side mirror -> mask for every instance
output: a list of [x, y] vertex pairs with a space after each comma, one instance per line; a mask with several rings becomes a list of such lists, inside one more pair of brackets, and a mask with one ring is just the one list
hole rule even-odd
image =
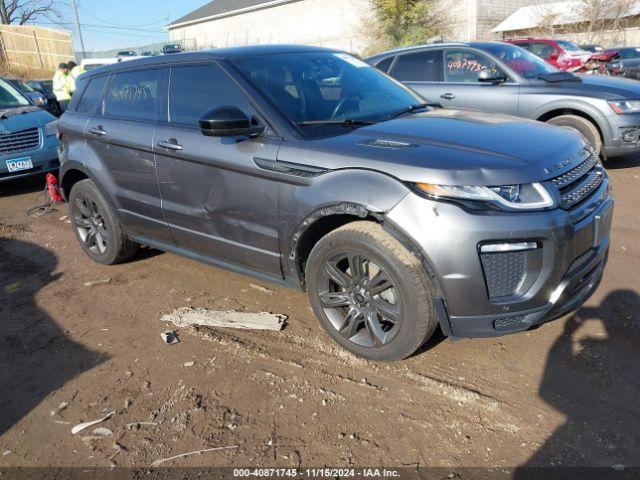
[[558, 59], [560, 54], [556, 51], [554, 51], [550, 54], [549, 58], [555, 60], [557, 60]]
[[507, 82], [508, 78], [503, 72], [498, 69], [492, 68], [494, 69], [485, 69], [481, 70], [478, 74], [478, 81], [481, 82], [497, 84]]
[[222, 106], [205, 113], [199, 121], [199, 126], [203, 135], [208, 136], [220, 137], [241, 136], [255, 137], [261, 134], [265, 130], [265, 126], [256, 125], [252, 125], [251, 121], [241, 110], [234, 106]]

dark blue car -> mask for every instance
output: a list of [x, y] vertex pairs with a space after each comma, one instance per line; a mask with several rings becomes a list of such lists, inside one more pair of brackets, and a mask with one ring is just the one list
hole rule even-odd
[[57, 120], [52, 114], [31, 104], [28, 99], [15, 88], [5, 81], [0, 79], [0, 182], [8, 180], [57, 170], [59, 165], [58, 159]]

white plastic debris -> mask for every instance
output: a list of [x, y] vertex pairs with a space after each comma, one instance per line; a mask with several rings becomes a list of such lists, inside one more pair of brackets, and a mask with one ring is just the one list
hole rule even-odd
[[182, 307], [175, 310], [171, 313], [163, 316], [160, 320], [173, 323], [177, 327], [184, 327], [192, 325], [242, 329], [256, 329], [281, 331], [284, 327], [287, 319], [287, 315], [277, 314], [272, 314], [267, 312], [253, 313], [230, 311], [217, 311], [201, 308]]
[[171, 331], [166, 331], [162, 333], [161, 332], [161, 337], [165, 343], [166, 343], [170, 345], [174, 344], [179, 343], [179, 339], [177, 337], [175, 332]]
[[184, 367], [193, 367], [195, 364], [195, 362], [193, 361], [188, 361], [183, 364]]
[[111, 280], [110, 278], [106, 278], [106, 279], [97, 280], [84, 283], [84, 286], [89, 287], [91, 287], [99, 285], [107, 284], [111, 282]]
[[105, 427], [99, 427], [95, 429], [94, 429], [92, 433], [97, 436], [102, 437], [108, 437], [113, 435], [113, 431]]
[[72, 435], [75, 435], [80, 432], [92, 426], [107, 420], [117, 412], [113, 411], [102, 418], [97, 420], [86, 422], [81, 423], [73, 427], [71, 430]]
[[271, 294], [272, 292], [273, 291], [261, 285], [252, 283], [251, 282], [250, 287], [261, 292]]

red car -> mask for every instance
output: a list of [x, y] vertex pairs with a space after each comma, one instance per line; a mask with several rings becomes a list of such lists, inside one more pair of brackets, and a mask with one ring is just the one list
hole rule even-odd
[[530, 38], [525, 39], [512, 39], [506, 41], [526, 49], [540, 57], [560, 70], [575, 71], [580, 70], [587, 61], [594, 53], [583, 50], [575, 44], [569, 41], [563, 40], [538, 39]]

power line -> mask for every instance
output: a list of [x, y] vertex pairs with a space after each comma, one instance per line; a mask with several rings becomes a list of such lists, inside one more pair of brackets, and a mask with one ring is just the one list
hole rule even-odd
[[161, 23], [165, 23], [165, 24], [169, 22], [169, 16], [160, 19], [154, 22], [148, 24], [134, 25], [124, 25], [113, 22], [99, 17], [94, 14], [81, 6], [78, 8], [85, 14], [93, 18], [98, 21], [103, 23], [107, 25], [122, 28], [137, 28], [150, 27], [155, 26]]

